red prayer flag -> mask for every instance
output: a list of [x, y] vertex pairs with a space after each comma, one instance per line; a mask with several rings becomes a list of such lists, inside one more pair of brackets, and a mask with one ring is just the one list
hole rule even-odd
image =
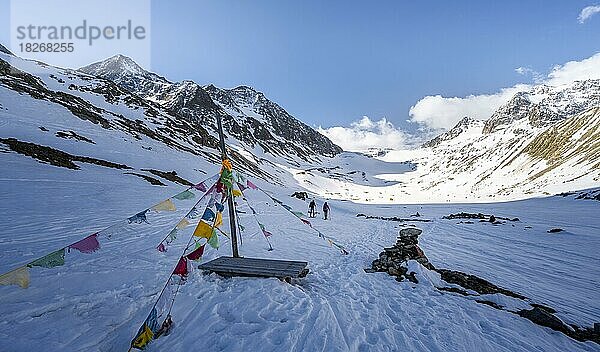
[[197, 260], [201, 258], [203, 254], [205, 246], [205, 244], [203, 244], [203, 245], [199, 247], [192, 252], [187, 255], [186, 258], [190, 260]]
[[173, 274], [180, 275], [185, 278], [188, 274], [187, 261], [185, 257], [181, 257], [173, 273]]
[[303, 219], [301, 219], [302, 222], [311, 227], [312, 227], [311, 223], [307, 220]]
[[167, 252], [167, 250], [163, 243], [161, 243], [157, 246], [157, 250], [160, 252]]
[[255, 190], [259, 188], [249, 180], [247, 180], [247, 186], [252, 189]]
[[94, 252], [100, 248], [100, 244], [97, 239], [97, 233], [95, 233], [75, 243], [68, 246], [69, 249], [75, 249], [83, 253], [90, 253]]

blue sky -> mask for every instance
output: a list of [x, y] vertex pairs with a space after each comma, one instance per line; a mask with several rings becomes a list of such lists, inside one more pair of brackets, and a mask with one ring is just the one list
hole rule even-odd
[[[439, 94], [446, 97], [496, 93], [499, 89], [521, 83], [531, 83], [533, 76], [516, 73], [515, 68], [524, 67], [545, 75], [557, 64], [588, 58], [600, 51], [600, 14], [581, 24], [576, 20], [582, 8], [595, 4], [589, 1], [296, 1], [257, 0], [249, 1], [158, 1], [152, 1], [151, 69], [172, 80], [186, 79], [228, 87], [244, 84], [257, 88], [301, 120], [313, 126], [348, 126], [365, 115], [376, 121], [383, 117], [399, 128], [413, 132], [419, 125], [407, 122], [410, 107], [426, 96]], [[0, 11], [0, 21], [7, 23], [7, 11]], [[4, 30], [0, 39], [6, 44], [8, 34]], [[2, 0], [0, 10], [5, 10], [9, 2]]]

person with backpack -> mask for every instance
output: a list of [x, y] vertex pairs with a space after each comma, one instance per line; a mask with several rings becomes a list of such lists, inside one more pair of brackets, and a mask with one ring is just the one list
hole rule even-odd
[[328, 202], [324, 202], [322, 210], [323, 208], [324, 219], [327, 220], [328, 220], [329, 217], [330, 207], [328, 204]]
[[316, 204], [313, 198], [309, 204], [309, 211], [308, 213], [309, 217], [314, 218], [316, 217]]

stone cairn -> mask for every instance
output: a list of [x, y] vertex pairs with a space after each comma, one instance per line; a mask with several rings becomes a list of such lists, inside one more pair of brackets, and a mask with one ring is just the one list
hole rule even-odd
[[408, 260], [415, 260], [430, 270], [434, 270], [434, 268], [418, 245], [418, 237], [423, 231], [417, 228], [402, 228], [399, 232], [395, 246], [384, 248], [384, 251], [379, 254], [379, 258], [373, 261], [371, 268], [365, 269], [366, 272], [386, 272], [390, 275], [396, 277], [397, 282], [406, 279], [414, 283], [418, 282], [414, 272], [409, 273], [406, 264]]

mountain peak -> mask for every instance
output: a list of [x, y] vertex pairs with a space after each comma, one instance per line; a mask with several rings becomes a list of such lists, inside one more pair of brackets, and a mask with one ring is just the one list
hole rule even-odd
[[103, 76], [116, 74], [123, 75], [125, 74], [130, 75], [136, 75], [138, 76], [151, 74], [144, 69], [131, 58], [121, 54], [118, 54], [101, 61], [93, 63], [87, 66], [81, 68], [78, 70], [88, 73], [103, 77]]
[[14, 56], [14, 54], [4, 46], [1, 43], [0, 45], [0, 52], [6, 53], [6, 54]]
[[448, 141], [454, 139], [468, 131], [472, 132], [477, 133], [483, 128], [484, 122], [467, 116], [465, 116], [451, 129], [446, 132], [441, 134], [427, 142], [422, 145], [424, 147], [433, 147], [437, 146], [443, 142]]

